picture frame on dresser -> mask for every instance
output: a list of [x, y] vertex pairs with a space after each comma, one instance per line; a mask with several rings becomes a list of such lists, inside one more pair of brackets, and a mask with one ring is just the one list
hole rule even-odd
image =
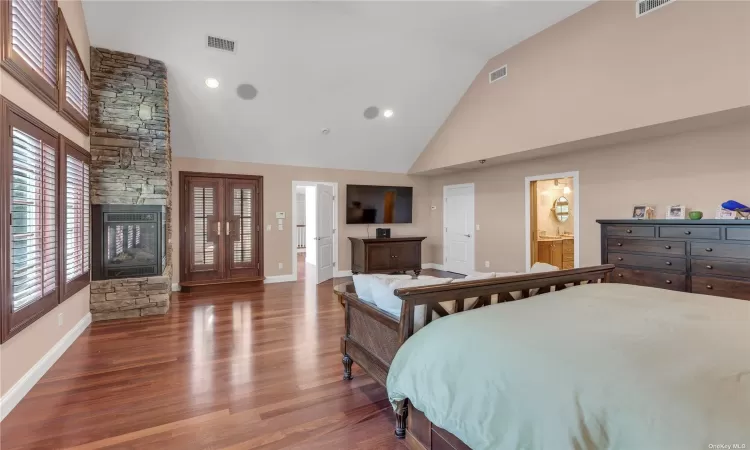
[[746, 300], [750, 300], [750, 221], [703, 220], [697, 221], [673, 219], [645, 220], [626, 219], [622, 220], [598, 220], [601, 226], [601, 256], [603, 264], [615, 264], [615, 269], [610, 276], [610, 282], [631, 284]]

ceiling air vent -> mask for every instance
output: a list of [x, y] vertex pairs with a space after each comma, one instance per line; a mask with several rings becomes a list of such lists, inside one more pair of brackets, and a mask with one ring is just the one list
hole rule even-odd
[[639, 17], [662, 7], [666, 5], [675, 1], [676, 0], [636, 0], [636, 17]]
[[236, 53], [236, 42], [231, 40], [209, 35], [207, 38], [207, 47], [210, 48], [228, 52], [232, 53]]
[[498, 80], [507, 76], [507, 65], [505, 65], [500, 68], [490, 72], [489, 77], [489, 82], [492, 83]]

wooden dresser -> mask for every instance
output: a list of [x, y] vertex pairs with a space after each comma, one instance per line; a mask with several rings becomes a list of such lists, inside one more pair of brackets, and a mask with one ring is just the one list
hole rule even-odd
[[617, 266], [610, 276], [610, 281], [704, 294], [750, 300], [750, 221], [714, 220], [599, 220], [601, 232], [602, 263], [609, 263]]
[[353, 274], [364, 273], [388, 273], [412, 271], [418, 276], [421, 271], [421, 244], [425, 237], [371, 238], [357, 238], [349, 237], [351, 244], [351, 268]]

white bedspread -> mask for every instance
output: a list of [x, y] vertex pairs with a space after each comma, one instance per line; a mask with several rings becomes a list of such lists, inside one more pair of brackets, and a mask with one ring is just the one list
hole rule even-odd
[[750, 302], [619, 284], [597, 284], [572, 288], [506, 304], [495, 305], [442, 318], [419, 331], [402, 346], [390, 367], [387, 384], [390, 399], [395, 403], [407, 398], [435, 424], [447, 430], [475, 449], [565, 449], [702, 450], [724, 445], [750, 449]]

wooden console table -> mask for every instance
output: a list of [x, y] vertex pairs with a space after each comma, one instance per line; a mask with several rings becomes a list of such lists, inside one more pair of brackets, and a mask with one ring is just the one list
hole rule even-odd
[[369, 238], [357, 238], [349, 237], [351, 244], [351, 252], [352, 258], [351, 265], [353, 274], [366, 273], [388, 273], [412, 271], [418, 276], [421, 271], [421, 244], [425, 237]]

